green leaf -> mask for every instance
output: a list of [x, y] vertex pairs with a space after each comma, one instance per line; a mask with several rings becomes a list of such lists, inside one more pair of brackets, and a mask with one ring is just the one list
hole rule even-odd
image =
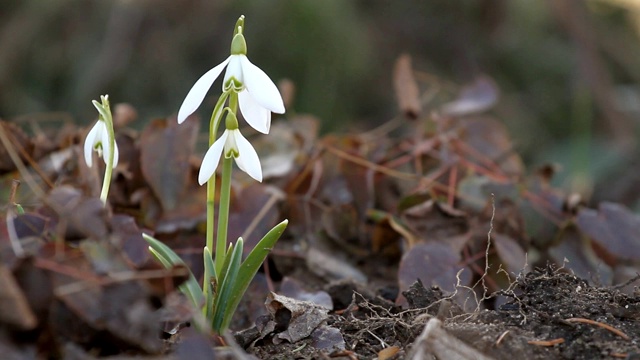
[[176, 265], [184, 265], [189, 271], [189, 278], [182, 284], [178, 287], [192, 302], [197, 309], [200, 309], [204, 300], [204, 294], [193, 274], [180, 257], [170, 248], [160, 241], [148, 235], [143, 233], [143, 237], [149, 244], [149, 249], [152, 253], [166, 268], [170, 268]]
[[217, 279], [220, 285], [223, 282], [226, 277], [228, 268], [231, 261], [231, 255], [234, 250], [234, 244], [230, 243], [224, 256], [224, 261], [221, 267], [220, 268]]
[[206, 318], [211, 321], [212, 319], [211, 314], [213, 313], [215, 302], [214, 304], [215, 295], [217, 292], [218, 285], [217, 278], [215, 271], [215, 267], [212, 255], [208, 247], [205, 247], [203, 253], [205, 274], [204, 279], [203, 289], [205, 289], [205, 297], [206, 301], [204, 312]]
[[172, 265], [171, 264], [169, 260], [165, 258], [150, 246], [149, 245], [149, 250], [160, 263], [166, 268], [171, 268]]
[[226, 328], [222, 325], [228, 323], [233, 315], [232, 313], [227, 312], [229, 302], [235, 294], [233, 292], [240, 267], [242, 259], [243, 245], [243, 239], [239, 238], [234, 247], [231, 255], [226, 257], [230, 260], [228, 264], [225, 264], [226, 274], [219, 289], [220, 289], [216, 297], [214, 316], [212, 327], [215, 332], [221, 335]]
[[226, 329], [241, 299], [258, 270], [288, 225], [288, 220], [284, 220], [269, 231], [256, 245], [242, 263], [236, 280], [228, 302], [224, 311], [225, 314], [229, 314], [222, 325], [222, 329]]

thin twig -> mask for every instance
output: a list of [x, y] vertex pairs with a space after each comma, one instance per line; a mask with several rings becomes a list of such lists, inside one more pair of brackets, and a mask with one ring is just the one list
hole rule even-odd
[[564, 343], [566, 339], [562, 338], [557, 338], [559, 339], [547, 340], [532, 340], [527, 342], [528, 344], [548, 347]]
[[582, 318], [569, 318], [571, 319], [567, 319], [564, 321], [571, 322], [577, 322], [582, 323], [599, 326], [600, 327], [605, 329], [621, 337], [626, 340], [630, 340], [629, 336], [627, 336], [624, 332], [604, 323], [588, 319]]

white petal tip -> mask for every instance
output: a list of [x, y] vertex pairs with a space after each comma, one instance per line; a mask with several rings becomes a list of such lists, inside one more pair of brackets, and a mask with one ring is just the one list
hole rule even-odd
[[279, 114], [284, 114], [286, 111], [284, 104], [280, 104], [280, 106], [276, 107], [273, 112]]

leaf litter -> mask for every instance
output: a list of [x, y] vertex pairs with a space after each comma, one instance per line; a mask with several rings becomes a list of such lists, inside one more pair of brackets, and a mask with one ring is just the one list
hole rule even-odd
[[278, 359], [383, 359], [462, 358], [511, 359], [515, 353], [530, 359], [565, 359], [630, 358], [639, 352], [640, 317], [638, 216], [622, 205], [604, 202], [596, 209], [587, 208], [575, 197], [549, 185], [554, 173], [548, 167], [528, 174], [504, 127], [490, 112], [501, 91], [490, 77], [484, 74], [452, 94], [433, 94], [434, 85], [415, 76], [409, 55], [401, 56], [395, 66], [394, 81], [401, 115], [366, 133], [319, 136], [319, 121], [310, 115], [296, 115], [273, 122], [274, 141], [256, 137], [256, 150], [264, 156], [265, 184], [252, 184], [239, 173], [234, 185], [229, 234], [245, 238], [249, 247], [280, 218], [288, 218], [291, 225], [251, 285], [232, 323], [234, 333], [215, 338], [196, 330], [201, 317], [176, 290], [189, 274], [185, 268], [164, 269], [153, 261], [140, 234], [150, 232], [175, 250], [199, 279], [203, 275], [201, 262], [205, 223], [204, 188], [197, 185], [195, 173], [206, 143], [198, 138], [198, 119], [190, 117], [182, 127], [174, 126], [175, 119], [154, 120], [141, 127], [131, 104], [116, 107], [121, 163], [116, 167], [109, 207], [103, 208], [97, 197], [100, 173], [86, 167], [80, 155], [84, 130], [68, 122], [52, 130], [0, 121], [0, 194], [3, 200], [0, 227], [0, 322], [0, 347], [8, 358], [122, 358], [133, 355], [151, 359], [187, 358]]

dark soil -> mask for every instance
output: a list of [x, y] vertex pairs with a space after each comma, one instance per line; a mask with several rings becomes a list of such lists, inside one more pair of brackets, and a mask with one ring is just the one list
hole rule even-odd
[[397, 352], [386, 359], [403, 359], [411, 350], [414, 341], [430, 318], [438, 317], [444, 320], [444, 328], [453, 335], [485, 354], [497, 359], [511, 359], [515, 355], [524, 359], [582, 359], [633, 358], [640, 353], [640, 295], [625, 295], [613, 288], [602, 288], [591, 286], [567, 271], [548, 269], [535, 271], [518, 277], [510, 289], [494, 295], [507, 301], [496, 309], [465, 313], [436, 287], [427, 289], [420, 283], [416, 283], [404, 295], [412, 306], [405, 311], [381, 297], [367, 298], [355, 292], [351, 305], [340, 314], [333, 314], [327, 323], [339, 329], [345, 339], [346, 351], [317, 351], [308, 339], [294, 344], [270, 344], [266, 341], [251, 347], [247, 350], [261, 359], [322, 359], [326, 358], [363, 359], [382, 358], [381, 351], [386, 348], [397, 347]]

